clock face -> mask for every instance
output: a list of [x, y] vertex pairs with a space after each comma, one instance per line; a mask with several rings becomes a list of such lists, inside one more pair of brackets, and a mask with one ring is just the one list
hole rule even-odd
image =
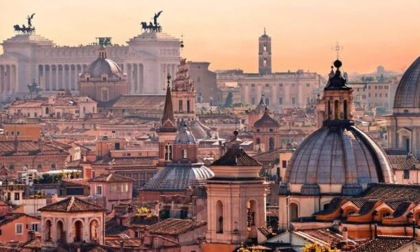
[[265, 51], [261, 54], [265, 57], [267, 57], [269, 55], [267, 51]]

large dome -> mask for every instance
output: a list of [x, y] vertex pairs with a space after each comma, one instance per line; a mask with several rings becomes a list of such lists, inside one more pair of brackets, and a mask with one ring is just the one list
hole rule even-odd
[[[313, 133], [301, 144], [294, 154], [286, 171], [285, 182], [296, 185], [301, 185], [302, 192], [309, 186], [320, 188], [321, 192], [355, 194], [367, 186], [368, 183], [377, 183], [379, 182], [390, 183], [394, 182], [391, 167], [382, 149], [370, 138], [363, 132], [350, 124], [345, 127], [341, 125], [333, 126], [324, 126]], [[344, 192], [352, 188], [348, 193]]]
[[419, 56], [406, 71], [402, 77], [398, 86], [395, 97], [394, 104], [394, 109], [416, 108], [420, 108], [420, 58]]

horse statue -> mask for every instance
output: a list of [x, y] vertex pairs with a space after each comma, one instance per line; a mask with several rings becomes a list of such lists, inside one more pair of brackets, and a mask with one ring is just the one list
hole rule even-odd
[[24, 25], [23, 24], [21, 28], [18, 24], [17, 24], [13, 26], [15, 31], [18, 32], [27, 33], [31, 33], [35, 31], [35, 27], [27, 27]]

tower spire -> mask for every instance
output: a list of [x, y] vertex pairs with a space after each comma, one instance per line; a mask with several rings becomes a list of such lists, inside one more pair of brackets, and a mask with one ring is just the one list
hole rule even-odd
[[161, 126], [160, 131], [163, 132], [176, 132], [177, 128], [176, 127], [174, 115], [173, 111], [173, 107], [171, 95], [171, 91], [170, 84], [171, 77], [168, 73], [167, 80], [167, 89], [163, 114], [161, 122]]

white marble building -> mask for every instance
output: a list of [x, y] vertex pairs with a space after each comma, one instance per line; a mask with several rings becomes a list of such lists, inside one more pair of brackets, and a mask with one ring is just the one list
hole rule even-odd
[[[72, 91], [77, 91], [77, 83], [79, 75], [88, 67], [91, 62], [97, 58], [98, 45], [62, 46], [58, 46], [52, 41], [37, 34], [18, 34], [2, 42], [4, 52], [0, 57], [0, 100], [22, 93], [28, 93], [27, 85], [34, 79], [44, 91], [51, 91], [63, 89], [68, 89]], [[180, 40], [165, 33], [152, 31], [143, 33], [130, 39], [125, 46], [115, 45], [107, 47], [108, 57], [120, 65], [123, 70], [127, 75], [129, 86], [129, 94], [164, 94], [167, 74], [175, 75], [180, 56]]]

